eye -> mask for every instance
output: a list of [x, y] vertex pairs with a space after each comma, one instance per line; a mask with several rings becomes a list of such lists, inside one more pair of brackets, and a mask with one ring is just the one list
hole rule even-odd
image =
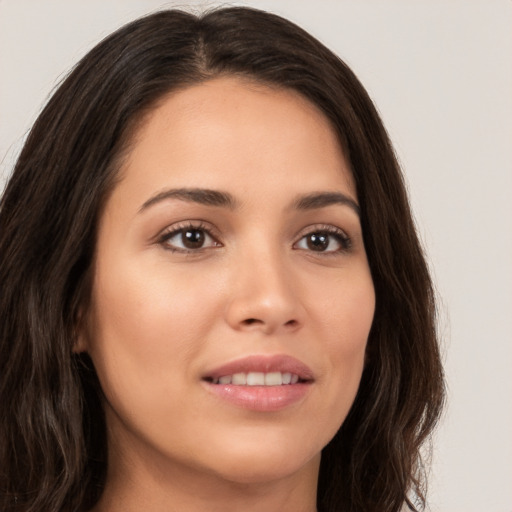
[[332, 227], [307, 232], [307, 234], [301, 237], [294, 247], [297, 249], [316, 252], [331, 253], [337, 253], [347, 251], [351, 245], [349, 237], [344, 232], [338, 228]]
[[159, 241], [166, 249], [178, 252], [192, 252], [214, 247], [217, 247], [221, 245], [210, 233], [206, 228], [200, 225], [187, 225], [185, 226], [179, 226], [171, 227], [169, 231], [163, 233]]

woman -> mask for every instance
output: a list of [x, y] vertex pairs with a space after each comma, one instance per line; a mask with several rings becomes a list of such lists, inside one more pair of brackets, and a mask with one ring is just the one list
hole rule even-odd
[[385, 131], [366, 92], [346, 65], [303, 30], [275, 15], [247, 8], [226, 8], [197, 17], [177, 10], [160, 12], [129, 24], [103, 41], [82, 60], [56, 92], [33, 127], [3, 196], [0, 217], [1, 342], [0, 393], [0, 470], [1, 510], [10, 511], [216, 510], [397, 511], [404, 506], [417, 511], [424, 503], [420, 448], [437, 421], [443, 400], [443, 381], [436, 336], [433, 294], [428, 272], [414, 228], [400, 171]]

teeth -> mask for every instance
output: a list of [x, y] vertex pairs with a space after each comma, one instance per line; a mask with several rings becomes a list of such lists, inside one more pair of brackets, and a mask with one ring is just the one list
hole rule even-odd
[[278, 386], [282, 385], [282, 374], [279, 372], [272, 372], [270, 373], [266, 373], [264, 376], [264, 381], [266, 386]]
[[273, 372], [264, 373], [262, 372], [249, 372], [247, 373], [238, 373], [231, 375], [227, 375], [213, 380], [213, 384], [228, 384], [254, 386], [276, 386], [294, 384], [298, 383], [299, 379], [298, 375], [289, 373]]
[[247, 381], [247, 377], [245, 373], [237, 373], [233, 375], [231, 380], [233, 384], [238, 385], [246, 385]]
[[265, 375], [264, 373], [256, 372], [249, 372], [247, 375], [247, 385], [252, 386], [260, 385], [264, 385], [265, 383]]

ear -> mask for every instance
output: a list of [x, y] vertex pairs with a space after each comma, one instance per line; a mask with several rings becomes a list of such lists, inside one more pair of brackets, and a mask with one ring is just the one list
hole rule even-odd
[[72, 336], [73, 340], [72, 352], [76, 354], [84, 353], [88, 351], [89, 344], [88, 339], [89, 339], [88, 332], [86, 316], [81, 309], [78, 314], [74, 325], [73, 332]]
[[87, 343], [84, 335], [82, 334], [78, 334], [78, 336], [75, 336], [72, 349], [72, 352], [76, 354], [87, 352]]

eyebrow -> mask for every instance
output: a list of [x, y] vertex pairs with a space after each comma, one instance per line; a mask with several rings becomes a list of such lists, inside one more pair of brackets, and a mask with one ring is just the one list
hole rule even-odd
[[[209, 206], [222, 207], [226, 207], [233, 210], [237, 208], [239, 204], [237, 200], [229, 193], [217, 190], [197, 188], [179, 188], [177, 189], [169, 189], [158, 193], [150, 198], [143, 204], [139, 210], [139, 214], [155, 204], [171, 199], [174, 199], [201, 204]], [[292, 204], [292, 208], [299, 210], [312, 210], [338, 204], [350, 207], [360, 217], [360, 208], [358, 204], [348, 196], [340, 192], [316, 192], [307, 195], [299, 196]]]
[[348, 206], [360, 217], [360, 207], [355, 201], [345, 194], [338, 192], [318, 192], [299, 197], [294, 203], [293, 205], [296, 209], [305, 210], [317, 209], [337, 204]]
[[230, 209], [235, 209], [238, 203], [231, 194], [215, 190], [196, 188], [181, 188], [177, 189], [171, 189], [165, 190], [153, 196], [144, 203], [139, 210], [139, 213], [160, 202], [171, 199], [176, 199], [184, 201], [197, 203], [210, 206], [227, 207]]

